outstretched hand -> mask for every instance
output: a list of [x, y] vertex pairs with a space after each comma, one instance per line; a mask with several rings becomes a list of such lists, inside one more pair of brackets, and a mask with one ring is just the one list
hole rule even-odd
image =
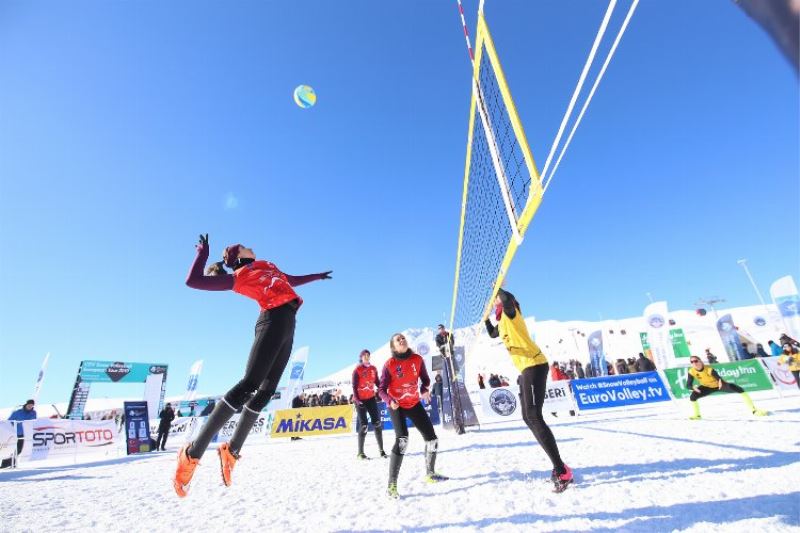
[[319, 274], [321, 280], [330, 279], [332, 279], [332, 276], [329, 275], [333, 272], [331, 271], [327, 271]]
[[209, 250], [208, 234], [206, 232], [205, 236], [204, 234], [200, 234], [199, 237], [199, 242], [196, 246], [197, 251]]

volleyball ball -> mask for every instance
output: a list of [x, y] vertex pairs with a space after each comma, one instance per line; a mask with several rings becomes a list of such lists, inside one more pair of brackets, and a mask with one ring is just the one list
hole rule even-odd
[[316, 95], [314, 89], [307, 85], [299, 85], [294, 91], [293, 97], [296, 104], [300, 107], [306, 109], [315, 105], [316, 101]]

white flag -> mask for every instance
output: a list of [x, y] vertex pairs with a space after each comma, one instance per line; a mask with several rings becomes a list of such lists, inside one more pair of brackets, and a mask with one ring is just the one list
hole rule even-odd
[[186, 391], [184, 397], [184, 401], [190, 401], [194, 399], [196, 394], [197, 385], [200, 373], [201, 373], [203, 364], [203, 360], [197, 360], [192, 366], [190, 370], [190, 374], [188, 379]]
[[800, 297], [796, 286], [792, 276], [784, 276], [773, 283], [770, 288], [770, 294], [780, 313], [784, 328], [786, 333], [795, 339], [800, 339]]
[[37, 380], [34, 388], [33, 397], [34, 402], [38, 401], [38, 396], [40, 391], [44, 376], [48, 363], [50, 355], [49, 351], [46, 355], [37, 378]]

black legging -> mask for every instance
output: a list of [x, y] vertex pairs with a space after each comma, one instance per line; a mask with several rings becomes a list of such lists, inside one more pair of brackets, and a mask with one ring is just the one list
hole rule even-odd
[[562, 471], [564, 464], [560, 456], [557, 444], [552, 432], [545, 422], [542, 415], [547, 379], [549, 368], [547, 363], [537, 365], [525, 368], [520, 377], [520, 394], [523, 419], [531, 430], [537, 441], [551, 460], [554, 469]]
[[[381, 418], [375, 397], [364, 400], [359, 400], [361, 404], [356, 404], [356, 407], [360, 428], [368, 428], [368, 423], [367, 414], [369, 414], [369, 418], [375, 428], [382, 428]], [[366, 433], [366, 429], [362, 430]]]
[[275, 392], [279, 381], [290, 358], [296, 322], [297, 300], [276, 308], [262, 311], [255, 326], [255, 337], [247, 364], [244, 377], [232, 388], [226, 394], [216, 406], [198, 435], [191, 445], [188, 454], [194, 458], [200, 459], [214, 436], [238, 409], [244, 408], [230, 443], [231, 451], [238, 452], [259, 413], [267, 404]]
[[401, 407], [396, 410], [389, 408], [390, 415], [395, 432], [396, 440], [392, 450], [393, 453], [403, 455], [408, 438], [408, 428], [406, 424], [406, 419], [410, 419], [414, 425], [422, 435], [426, 442], [436, 440], [437, 438], [433, 426], [427, 413], [421, 402], [419, 402], [412, 407], [407, 409]]
[[156, 450], [165, 450], [167, 440], [170, 429], [169, 427], [165, 428], [159, 427], [157, 437], [156, 446]]
[[793, 370], [789, 371], [791, 372], [795, 379], [796, 384], [800, 389], [800, 370]]
[[719, 389], [703, 386], [702, 385], [697, 388], [701, 391], [699, 393], [693, 390], [690, 396], [690, 401], [695, 401], [703, 397], [719, 391], [741, 393], [745, 392], [740, 386], [731, 383], [723, 382], [721, 387]]

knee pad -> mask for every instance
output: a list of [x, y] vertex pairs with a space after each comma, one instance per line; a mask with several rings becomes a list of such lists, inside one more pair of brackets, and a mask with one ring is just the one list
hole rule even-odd
[[358, 432], [364, 435], [368, 432], [368, 427], [369, 426], [362, 424]]
[[268, 391], [258, 390], [247, 402], [248, 408], [256, 412], [262, 411], [269, 401], [271, 396]]
[[247, 380], [242, 380], [226, 393], [225, 398], [230, 405], [237, 409], [249, 401], [258, 388], [258, 384], [254, 384]]
[[400, 455], [404, 455], [405, 454], [408, 442], [408, 437], [401, 437], [397, 439], [397, 443]]

